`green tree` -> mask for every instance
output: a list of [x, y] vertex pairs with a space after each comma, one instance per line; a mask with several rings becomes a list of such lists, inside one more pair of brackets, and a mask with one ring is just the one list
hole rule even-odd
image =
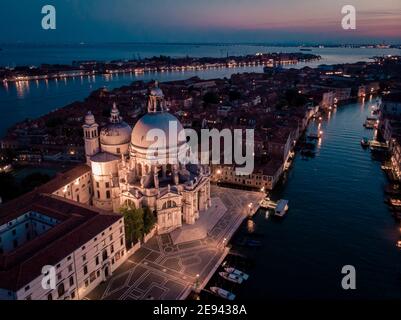
[[156, 216], [153, 211], [149, 208], [148, 207], [144, 209], [144, 214], [143, 218], [144, 224], [144, 233], [146, 234], [150, 232], [153, 228], [156, 222]]
[[121, 214], [124, 216], [125, 226], [126, 242], [130, 248], [135, 242], [136, 243], [142, 239], [144, 234], [144, 211], [142, 208], [138, 209], [130, 206], [125, 206], [120, 209]]

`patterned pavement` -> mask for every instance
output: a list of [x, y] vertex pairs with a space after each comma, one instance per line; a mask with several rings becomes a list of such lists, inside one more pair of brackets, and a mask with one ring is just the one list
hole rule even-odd
[[212, 186], [212, 196], [221, 200], [226, 208], [226, 212], [222, 216], [210, 230], [205, 238], [176, 244], [172, 240], [170, 234], [153, 237], [125, 262], [113, 275], [108, 281], [100, 285], [88, 295], [86, 299], [125, 300], [143, 300], [147, 299], [162, 300], [172, 300], [185, 299], [197, 282], [201, 287], [211, 276], [218, 265], [222, 262], [226, 255], [225, 244], [249, 213], [249, 203], [257, 204], [264, 195], [260, 193], [216, 187]]

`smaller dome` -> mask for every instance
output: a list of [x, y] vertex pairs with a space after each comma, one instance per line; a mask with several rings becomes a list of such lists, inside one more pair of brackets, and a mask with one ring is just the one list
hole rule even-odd
[[118, 123], [111, 123], [102, 128], [100, 135], [100, 143], [103, 145], [116, 145], [127, 144], [130, 142], [132, 129], [128, 124], [122, 121]]
[[100, 135], [100, 143], [103, 145], [117, 145], [128, 144], [131, 139], [132, 128], [128, 124], [123, 121], [121, 117], [118, 108], [115, 102], [111, 111], [111, 116], [109, 120], [109, 124], [102, 128]]
[[95, 122], [95, 118], [91, 111], [88, 111], [87, 115], [85, 117], [85, 124], [88, 125], [93, 125]]

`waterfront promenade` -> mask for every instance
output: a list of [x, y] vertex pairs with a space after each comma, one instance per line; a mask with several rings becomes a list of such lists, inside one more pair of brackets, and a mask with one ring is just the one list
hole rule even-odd
[[[153, 237], [125, 262], [109, 280], [92, 291], [86, 299], [121, 300], [135, 300], [139, 299], [158, 300], [172, 300], [185, 299], [195, 287], [199, 289], [203, 288], [223, 261], [229, 251], [226, 245], [241, 223], [249, 215], [249, 203], [257, 204], [265, 195], [259, 192], [253, 192], [212, 186], [212, 207], [206, 212], [201, 213], [201, 217], [195, 226], [187, 226], [174, 233]], [[258, 205], [253, 205], [255, 211]]]

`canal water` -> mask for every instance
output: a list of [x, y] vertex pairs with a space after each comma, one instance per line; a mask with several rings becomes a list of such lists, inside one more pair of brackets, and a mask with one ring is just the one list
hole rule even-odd
[[[304, 160], [298, 154], [284, 186], [272, 197], [290, 199], [290, 209], [283, 221], [272, 218], [266, 219], [264, 214], [259, 213], [254, 219], [256, 234], [264, 234], [261, 239], [263, 246], [259, 248], [241, 248], [234, 245], [234, 249], [241, 250], [253, 261], [253, 267], [247, 269], [251, 276], [249, 280], [233, 290], [241, 298], [253, 297], [278, 299], [285, 298], [340, 298], [401, 298], [401, 256], [396, 244], [400, 236], [399, 226], [393, 219], [384, 201], [385, 197], [383, 191], [386, 181], [380, 162], [373, 160], [369, 151], [361, 148], [360, 141], [363, 136], [372, 136], [373, 132], [363, 128], [362, 124], [370, 112], [374, 101], [364, 103], [356, 103], [340, 107], [323, 120], [322, 127], [324, 135], [319, 144], [315, 159]], [[356, 290], [343, 290], [341, 286], [342, 270], [343, 265], [353, 265], [356, 270]], [[246, 224], [238, 235], [246, 234]], [[316, 123], [311, 123], [309, 130], [315, 130]]]

